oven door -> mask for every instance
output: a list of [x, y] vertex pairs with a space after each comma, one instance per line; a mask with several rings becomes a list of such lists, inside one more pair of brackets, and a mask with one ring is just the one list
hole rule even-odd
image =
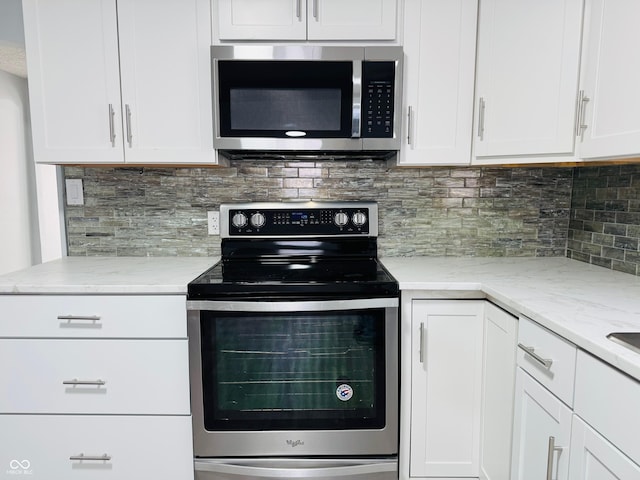
[[191, 380], [191, 396], [196, 457], [332, 456], [397, 455], [398, 428], [398, 298], [378, 298], [334, 301], [255, 302], [245, 301], [187, 301]]

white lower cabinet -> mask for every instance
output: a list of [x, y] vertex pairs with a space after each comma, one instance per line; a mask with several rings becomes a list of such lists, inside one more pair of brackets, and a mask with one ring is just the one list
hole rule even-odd
[[586, 424], [580, 417], [574, 415], [572, 429], [569, 480], [640, 480], [640, 467], [632, 461], [611, 443]]
[[56, 296], [0, 295], [0, 479], [23, 475], [36, 479], [113, 479], [194, 480], [188, 373], [188, 341], [186, 335], [186, 301], [184, 296], [102, 295], [60, 295]]
[[[537, 480], [550, 478], [554, 480], [564, 480], [568, 478], [569, 456], [569, 446], [571, 435], [571, 425], [572, 411], [556, 397], [520, 368], [516, 374], [514, 428], [513, 434], [511, 480]], [[551, 469], [551, 477], [546, 476], [549, 469]]]
[[489, 302], [485, 302], [484, 327], [484, 347], [482, 393], [480, 457], [480, 478], [484, 480], [509, 480], [513, 419], [513, 407], [516, 361], [516, 348], [518, 325], [518, 319], [507, 312]]
[[478, 477], [483, 333], [483, 300], [450, 301], [444, 300], [413, 300], [411, 308], [411, 357], [410, 462], [408, 476], [413, 477]]
[[193, 478], [193, 448], [190, 440], [191, 421], [189, 416], [126, 416], [0, 415], [0, 478], [27, 478], [47, 480], [98, 479], [129, 480], [147, 479], [160, 480], [185, 480]]

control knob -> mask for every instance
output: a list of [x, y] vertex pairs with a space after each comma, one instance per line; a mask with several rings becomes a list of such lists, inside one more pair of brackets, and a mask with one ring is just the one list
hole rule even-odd
[[247, 225], [247, 218], [245, 214], [240, 212], [235, 214], [232, 218], [232, 222], [233, 226], [237, 228], [241, 228]]
[[367, 221], [367, 216], [362, 212], [355, 212], [352, 217], [352, 221], [355, 226], [360, 227], [364, 225]]
[[342, 227], [346, 225], [348, 222], [349, 218], [347, 214], [343, 212], [340, 212], [335, 214], [334, 218], [334, 222], [338, 227]]
[[259, 228], [265, 225], [266, 221], [266, 220], [265, 216], [261, 213], [257, 212], [252, 215], [250, 221], [252, 226], [256, 228]]

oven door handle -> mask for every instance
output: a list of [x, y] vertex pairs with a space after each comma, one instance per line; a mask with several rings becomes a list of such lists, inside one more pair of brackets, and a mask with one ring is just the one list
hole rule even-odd
[[373, 474], [384, 472], [396, 472], [398, 467], [396, 459], [361, 462], [344, 460], [344, 462], [330, 461], [326, 465], [322, 462], [317, 463], [312, 461], [305, 467], [304, 461], [297, 461], [291, 462], [287, 459], [281, 460], [275, 459], [268, 461], [262, 461], [257, 465], [253, 465], [250, 460], [244, 462], [238, 459], [226, 459], [208, 460], [196, 459], [194, 463], [195, 471], [211, 472], [241, 478], [300, 478], [307, 479], [320, 478], [367, 477]]
[[265, 312], [320, 311], [349, 310], [395, 307], [398, 307], [399, 301], [398, 297], [388, 298], [353, 299], [345, 300], [307, 301], [270, 302], [260, 301], [205, 301], [193, 300], [187, 301], [187, 310], [213, 311]]

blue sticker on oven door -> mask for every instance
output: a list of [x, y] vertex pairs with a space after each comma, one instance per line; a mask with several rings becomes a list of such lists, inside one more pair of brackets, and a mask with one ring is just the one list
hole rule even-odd
[[350, 385], [346, 384], [341, 384], [343, 385], [338, 386], [336, 390], [336, 395], [340, 401], [347, 401], [351, 399], [352, 398], [354, 393], [353, 389]]

